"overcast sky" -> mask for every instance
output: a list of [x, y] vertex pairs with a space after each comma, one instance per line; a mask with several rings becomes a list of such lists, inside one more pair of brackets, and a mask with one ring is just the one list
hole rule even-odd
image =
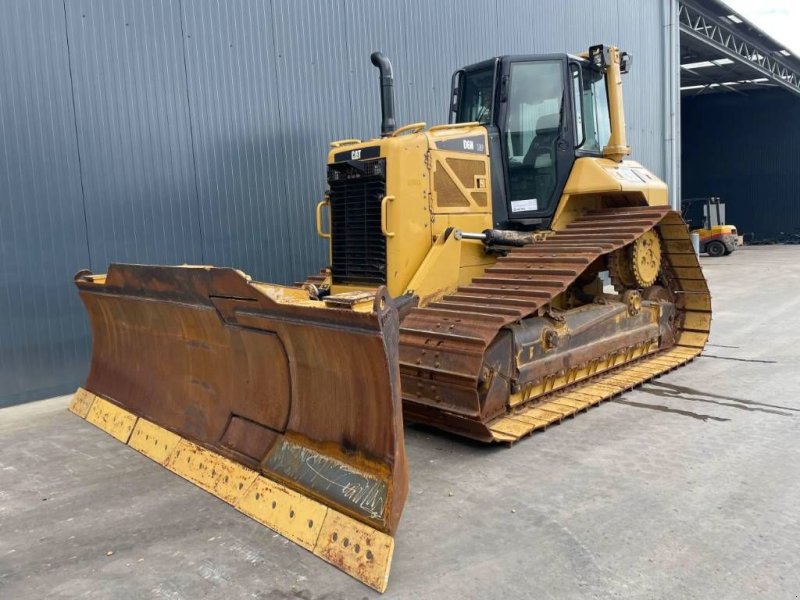
[[796, 55], [800, 57], [800, 0], [722, 0], [731, 8], [781, 43], [785, 45], [786, 49]]

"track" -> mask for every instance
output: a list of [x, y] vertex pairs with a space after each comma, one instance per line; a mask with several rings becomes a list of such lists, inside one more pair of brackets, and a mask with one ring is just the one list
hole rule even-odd
[[[541, 242], [513, 250], [468, 285], [423, 308], [415, 308], [402, 320], [400, 334], [400, 359], [404, 413], [411, 420], [418, 420], [485, 441], [511, 442], [645, 382], [698, 356], [707, 340], [711, 318], [710, 294], [681, 216], [667, 207], [626, 207], [592, 211]], [[646, 354], [634, 349], [601, 375], [597, 369], [580, 381], [560, 382], [561, 388], [508, 407], [506, 414], [487, 419], [480, 415], [479, 394], [487, 351], [506, 325], [544, 313], [550, 303], [598, 259], [629, 244], [654, 227], [659, 233], [663, 244], [662, 265], [663, 284], [672, 292], [677, 310], [675, 344], [669, 348], [649, 349]]]

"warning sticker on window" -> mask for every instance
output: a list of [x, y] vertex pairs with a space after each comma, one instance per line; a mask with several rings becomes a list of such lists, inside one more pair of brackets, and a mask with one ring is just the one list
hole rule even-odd
[[511, 207], [512, 213], [525, 212], [530, 211], [534, 211], [538, 210], [538, 202], [535, 198], [533, 199], [527, 199], [521, 200], [511, 201]]

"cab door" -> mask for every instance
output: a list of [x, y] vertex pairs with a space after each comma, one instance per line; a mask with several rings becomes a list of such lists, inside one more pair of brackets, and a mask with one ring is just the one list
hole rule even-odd
[[502, 61], [498, 99], [495, 121], [500, 132], [500, 143], [504, 169], [508, 220], [525, 225], [543, 225], [553, 214], [575, 158], [573, 108], [567, 57], [563, 55], [547, 55], [534, 57], [509, 57]]

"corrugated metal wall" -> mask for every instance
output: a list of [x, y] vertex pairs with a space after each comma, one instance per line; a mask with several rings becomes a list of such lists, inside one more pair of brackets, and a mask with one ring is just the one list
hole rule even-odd
[[760, 240], [779, 238], [782, 232], [800, 234], [800, 151], [797, 144], [800, 139], [800, 98], [782, 90], [740, 93], [720, 93], [684, 98], [682, 103], [683, 197], [719, 196], [726, 205], [726, 220], [737, 227], [739, 233]]
[[367, 57], [378, 48], [394, 60], [399, 121], [445, 122], [451, 72], [459, 66], [499, 54], [579, 51], [596, 42], [618, 43], [635, 56], [634, 70], [627, 78], [627, 121], [636, 157], [659, 173], [664, 173], [663, 56], [661, 2], [625, 0], [409, 0], [405, 1], [319, 0], [10, 0], [0, 4], [0, 406], [73, 389], [85, 375], [90, 336], [70, 277], [82, 267], [101, 273], [111, 261], [170, 263], [187, 262], [237, 266], [262, 281], [290, 282], [318, 269], [325, 261], [324, 245], [314, 236], [313, 207], [323, 192], [326, 145], [331, 139], [375, 136], [380, 121], [377, 76]]
[[74, 292], [70, 274], [89, 264], [87, 234], [63, 3], [47, 0], [3, 3], [0, 20], [0, 405], [63, 390], [65, 385], [76, 381], [87, 362], [88, 342], [82, 307]]

